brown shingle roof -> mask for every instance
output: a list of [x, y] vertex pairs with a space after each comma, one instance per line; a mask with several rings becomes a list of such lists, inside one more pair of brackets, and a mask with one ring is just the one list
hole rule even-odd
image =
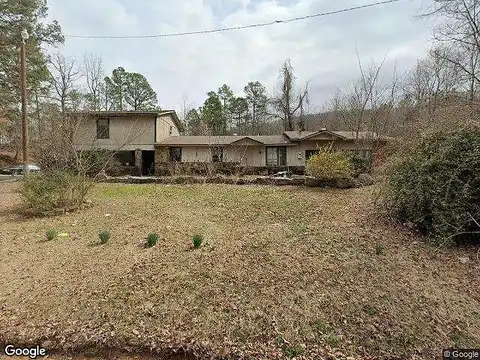
[[[356, 133], [348, 131], [333, 131], [322, 130], [318, 131], [304, 131], [300, 132], [296, 131], [285, 131], [283, 135], [260, 136], [172, 136], [164, 139], [157, 142], [158, 145], [181, 146], [196, 146], [194, 145], [218, 146], [231, 145], [234, 143], [243, 139], [251, 139], [267, 146], [281, 145], [286, 146], [295, 144], [295, 142], [303, 141], [318, 134], [326, 132], [338, 137], [341, 140], [351, 141], [356, 139]], [[376, 134], [367, 132], [359, 132], [359, 139], [361, 140], [374, 138], [379, 140], [379, 138]], [[388, 140], [388, 137], [379, 137], [382, 139]]]
[[157, 144], [162, 145], [193, 145], [207, 145], [211, 146], [220, 145], [229, 145], [237, 141], [244, 139], [251, 139], [265, 145], [288, 145], [292, 143], [283, 135], [274, 135], [272, 136], [173, 136], [159, 141]]
[[[284, 132], [287, 137], [293, 141], [300, 141], [313, 136], [317, 134], [325, 133], [329, 133], [333, 135], [337, 135], [342, 138], [346, 140], [357, 140], [356, 132], [352, 131], [332, 131], [323, 129], [325, 130], [313, 131], [286, 131]], [[390, 138], [379, 136], [373, 132], [368, 132], [362, 131], [358, 133], [358, 139], [361, 140], [369, 139], [367, 140], [376, 139], [384, 139], [388, 140]]]

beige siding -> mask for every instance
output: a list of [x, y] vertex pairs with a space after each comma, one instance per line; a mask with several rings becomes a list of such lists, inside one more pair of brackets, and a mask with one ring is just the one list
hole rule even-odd
[[[356, 148], [353, 141], [348, 142], [344, 141], [330, 141], [321, 140], [317, 141], [307, 141], [291, 146], [286, 146], [287, 152], [287, 166], [305, 166], [305, 150], [314, 150], [324, 148], [332, 145], [335, 150], [355, 150]], [[224, 150], [224, 162], [235, 162], [243, 164], [245, 166], [266, 166], [266, 156], [265, 152], [266, 147], [262, 145], [258, 146], [248, 146], [223, 146]], [[210, 146], [204, 145], [202, 146], [180, 146], [182, 149], [182, 162], [208, 162], [212, 161], [212, 149], [213, 145]], [[368, 144], [363, 148], [369, 149]], [[167, 150], [170, 147], [166, 146]]]
[[138, 149], [147, 150], [154, 150], [154, 136], [155, 122], [153, 117], [110, 117], [109, 139], [97, 139], [96, 119], [84, 119], [79, 123], [78, 128], [75, 134], [74, 141], [78, 150], [86, 150], [94, 148], [100, 148], [110, 150], [125, 150], [125, 151]]
[[265, 148], [262, 144], [262, 146], [234, 146], [228, 147], [225, 151], [227, 156], [226, 161], [240, 163], [245, 166], [265, 166], [266, 159], [265, 158]]
[[[224, 162], [239, 162], [246, 166], [265, 166], [265, 152], [263, 146], [258, 146], [240, 147], [228, 146], [224, 148]], [[182, 162], [211, 162], [212, 147], [208, 146], [182, 146]]]
[[182, 147], [182, 162], [210, 162], [211, 160], [211, 151], [210, 147]]
[[[168, 114], [168, 115], [159, 116], [156, 121], [157, 122], [156, 131], [156, 141], [159, 141], [166, 138], [170, 136], [180, 136], [179, 131], [173, 119], [172, 115]], [[170, 132], [171, 129], [171, 134]]]

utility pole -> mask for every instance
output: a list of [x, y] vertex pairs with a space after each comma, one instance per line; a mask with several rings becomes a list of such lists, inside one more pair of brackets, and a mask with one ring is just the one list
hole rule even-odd
[[21, 83], [22, 113], [22, 135], [23, 157], [23, 171], [24, 175], [28, 173], [28, 130], [27, 107], [27, 83], [26, 60], [26, 41], [30, 37], [26, 29], [21, 30], [21, 36], [22, 40], [21, 45]]

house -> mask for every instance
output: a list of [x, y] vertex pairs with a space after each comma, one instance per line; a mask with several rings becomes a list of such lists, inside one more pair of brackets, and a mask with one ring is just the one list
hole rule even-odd
[[178, 136], [183, 129], [182, 125], [174, 110], [165, 110], [163, 111], [120, 111], [116, 112], [106, 111], [89, 111], [72, 113], [71, 116], [77, 120], [73, 138], [74, 144], [77, 151], [84, 151], [100, 149], [114, 151], [117, 159], [124, 166], [135, 166], [144, 175], [153, 173], [155, 158], [155, 151], [154, 144], [166, 138]]
[[308, 158], [324, 147], [331, 147], [335, 150], [348, 151], [361, 151], [366, 157], [371, 154], [374, 143], [384, 142], [386, 138], [365, 132], [331, 131], [324, 129], [317, 131], [286, 131], [281, 135], [258, 136], [180, 136], [183, 127], [174, 110], [163, 111], [129, 111], [117, 112], [95, 111], [79, 112], [71, 114], [77, 121], [73, 139], [77, 151], [85, 151], [101, 149], [115, 152], [116, 159], [124, 166], [135, 167], [142, 175], [161, 174], [164, 167], [176, 163], [194, 164], [203, 163], [218, 163], [244, 166], [254, 168], [269, 168], [304, 167]]
[[386, 141], [388, 139], [369, 132], [330, 131], [325, 129], [317, 131], [285, 131], [282, 135], [264, 136], [172, 136], [157, 141], [155, 146], [157, 170], [167, 163], [203, 163], [207, 162], [220, 163], [236, 163], [246, 167], [272, 168], [291, 167], [303, 167], [311, 156], [323, 148], [331, 146], [333, 150], [348, 151], [359, 151], [365, 156], [370, 156], [375, 143]]

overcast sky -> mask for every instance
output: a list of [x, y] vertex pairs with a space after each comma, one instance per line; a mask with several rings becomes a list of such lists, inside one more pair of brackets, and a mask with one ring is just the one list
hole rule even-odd
[[[395, 63], [399, 72], [405, 71], [426, 53], [431, 26], [426, 20], [416, 18], [426, 0], [402, 0], [398, 2], [351, 12], [284, 24], [212, 34], [164, 38], [125, 40], [83, 39], [67, 38], [61, 51], [80, 60], [88, 53], [95, 53], [103, 58], [105, 70], [108, 74], [117, 66], [145, 75], [157, 93], [160, 107], [180, 109], [183, 97], [196, 106], [202, 105], [208, 91], [215, 90], [225, 83], [231, 86], [235, 93], [240, 95], [248, 81], [261, 81], [269, 92], [273, 92], [281, 63], [287, 58], [291, 58], [299, 86], [310, 80], [310, 94], [313, 110], [319, 110], [332, 96], [336, 88], [344, 85], [358, 76], [357, 48], [364, 63], [379, 62], [387, 55], [385, 71], [389, 73]], [[65, 35], [146, 35], [199, 30], [280, 20], [365, 4], [374, 0], [115, 0], [49, 0], [49, 18], [59, 20]]]

